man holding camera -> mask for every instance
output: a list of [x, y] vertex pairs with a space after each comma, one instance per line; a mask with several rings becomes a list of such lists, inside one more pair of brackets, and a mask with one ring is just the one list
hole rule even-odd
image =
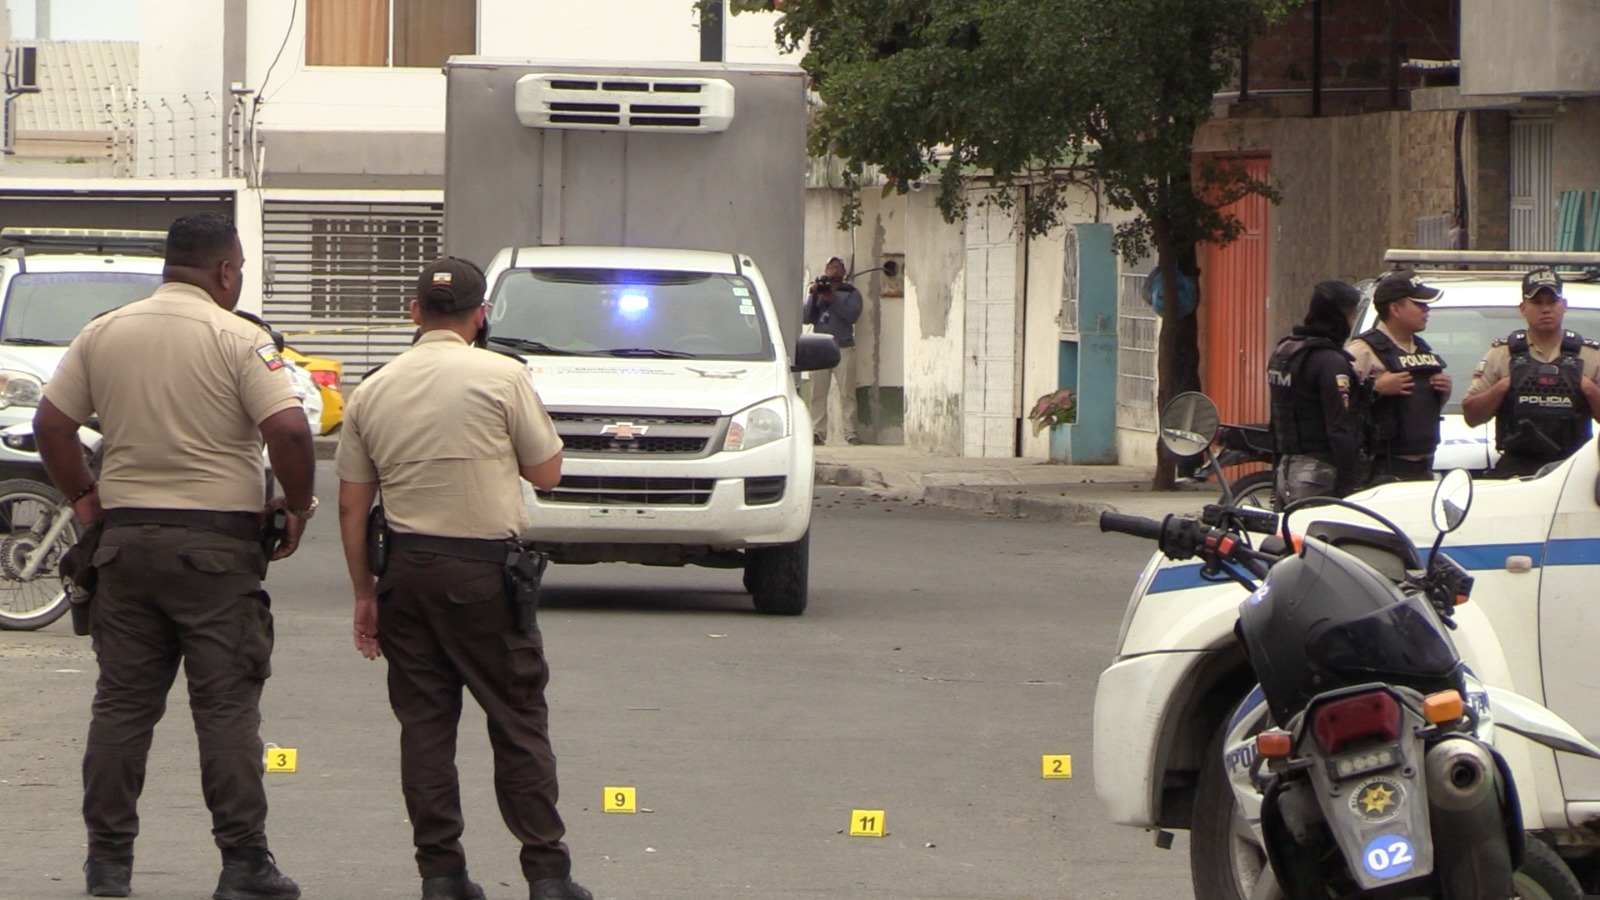
[[862, 443], [856, 432], [856, 380], [854, 364], [854, 325], [863, 311], [862, 295], [850, 284], [844, 281], [846, 268], [842, 258], [832, 257], [826, 263], [825, 274], [813, 283], [803, 309], [803, 323], [813, 325], [815, 332], [831, 335], [841, 350], [836, 378], [833, 370], [824, 369], [812, 372], [810, 400], [815, 445], [824, 445], [827, 431], [829, 385], [836, 380], [839, 388], [845, 440], [854, 446]]

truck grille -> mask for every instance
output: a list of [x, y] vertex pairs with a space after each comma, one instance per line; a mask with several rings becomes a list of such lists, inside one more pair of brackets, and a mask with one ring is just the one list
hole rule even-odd
[[690, 457], [705, 456], [718, 447], [726, 425], [716, 413], [694, 411], [675, 413], [654, 412], [635, 414], [624, 411], [549, 410], [564, 443], [566, 452], [573, 456], [667, 456]]
[[701, 478], [628, 477], [620, 476], [565, 476], [553, 491], [537, 491], [538, 498], [546, 502], [597, 505], [699, 506], [708, 504], [716, 479]]

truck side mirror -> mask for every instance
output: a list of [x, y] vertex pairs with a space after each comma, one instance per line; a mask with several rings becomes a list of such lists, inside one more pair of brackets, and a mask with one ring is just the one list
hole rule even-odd
[[790, 367], [793, 372], [813, 371], [833, 368], [839, 364], [841, 357], [839, 346], [829, 334], [800, 334], [797, 344], [794, 364]]

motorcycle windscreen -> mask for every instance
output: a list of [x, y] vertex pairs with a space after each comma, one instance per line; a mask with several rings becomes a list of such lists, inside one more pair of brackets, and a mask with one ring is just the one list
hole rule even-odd
[[1425, 693], [1459, 687], [1460, 659], [1444, 627], [1425, 599], [1412, 595], [1368, 613], [1314, 627], [1308, 637], [1306, 652], [1311, 661], [1346, 684], [1374, 681], [1407, 685]]

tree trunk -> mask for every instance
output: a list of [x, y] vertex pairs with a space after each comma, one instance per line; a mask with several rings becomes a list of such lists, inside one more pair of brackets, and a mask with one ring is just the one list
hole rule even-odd
[[[1161, 316], [1162, 324], [1158, 347], [1157, 371], [1158, 377], [1157, 406], [1158, 416], [1174, 396], [1184, 392], [1201, 390], [1199, 367], [1198, 309], [1201, 298], [1198, 291], [1199, 277], [1195, 245], [1179, 246], [1173, 237], [1170, 225], [1164, 218], [1152, 217], [1152, 228], [1164, 300]], [[1180, 461], [1168, 453], [1158, 440], [1158, 460], [1152, 483], [1152, 490], [1169, 491], [1174, 489]], [[1180, 272], [1195, 280], [1195, 309], [1184, 315], [1179, 302], [1178, 276]]]

